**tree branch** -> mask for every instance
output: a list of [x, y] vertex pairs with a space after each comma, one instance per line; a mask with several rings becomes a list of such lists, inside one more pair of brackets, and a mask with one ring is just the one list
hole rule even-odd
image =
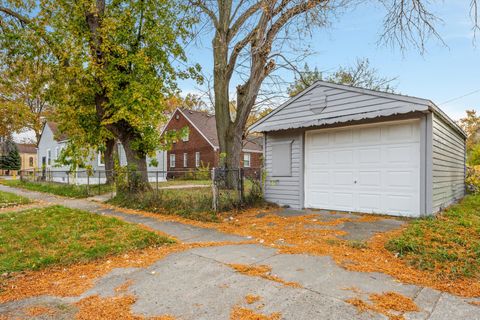
[[203, 12], [209, 16], [215, 28], [217, 29], [219, 25], [218, 20], [214, 12], [209, 8], [206, 5], [202, 0], [198, 0], [200, 1], [190, 1], [191, 5], [199, 7]]
[[231, 39], [235, 36], [246, 21], [251, 17], [261, 8], [263, 1], [260, 0], [246, 10], [232, 25], [232, 26], [229, 31], [229, 39]]

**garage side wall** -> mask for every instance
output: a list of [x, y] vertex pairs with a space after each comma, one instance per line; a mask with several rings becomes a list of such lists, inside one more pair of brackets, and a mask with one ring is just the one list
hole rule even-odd
[[432, 197], [434, 213], [461, 199], [465, 194], [465, 141], [462, 136], [437, 115], [433, 114], [432, 119], [432, 137], [433, 141], [432, 146], [432, 178], [433, 190]]
[[265, 183], [265, 198], [267, 201], [297, 209], [303, 208], [303, 143], [304, 134], [301, 130], [296, 132], [278, 133], [266, 133], [265, 140], [265, 172], [266, 176]]

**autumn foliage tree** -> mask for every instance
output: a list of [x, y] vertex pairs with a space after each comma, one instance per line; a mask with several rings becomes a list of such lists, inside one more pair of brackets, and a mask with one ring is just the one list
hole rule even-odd
[[105, 145], [114, 138], [120, 140], [124, 148], [129, 166], [138, 172], [143, 183], [138, 185], [140, 189], [148, 187], [146, 156], [159, 148], [159, 125], [165, 118], [164, 110], [166, 100], [176, 89], [176, 79], [196, 75], [196, 68], [185, 68], [180, 71], [175, 62], [186, 62], [181, 40], [188, 36], [188, 27], [191, 21], [177, 2], [145, 0], [119, 1], [93, 0], [43, 0], [38, 2], [7, 1], [8, 7], [0, 7], [10, 32], [18, 35], [26, 41], [42, 41], [51, 51], [56, 60], [55, 82], [58, 120], [64, 130], [71, 130], [78, 137], [77, 141], [94, 146]]

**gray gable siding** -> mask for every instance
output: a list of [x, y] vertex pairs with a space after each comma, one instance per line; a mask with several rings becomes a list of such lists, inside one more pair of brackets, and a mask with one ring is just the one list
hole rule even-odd
[[[303, 132], [295, 132], [273, 133], [266, 134], [266, 139], [265, 151], [266, 155], [264, 165], [266, 170], [265, 193], [265, 198], [267, 201], [287, 206], [298, 209], [303, 207]], [[291, 176], [284, 176], [278, 177], [272, 176], [272, 145], [277, 144], [288, 143], [291, 142]]]
[[403, 114], [415, 111], [425, 111], [429, 110], [430, 101], [422, 99], [390, 94], [377, 93], [367, 90], [363, 90], [356, 88], [350, 88], [346, 86], [330, 85], [320, 83], [313, 86], [298, 97], [292, 99], [264, 119], [252, 126], [251, 130], [262, 132], [288, 129], [312, 127], [321, 125], [328, 124], [373, 118], [398, 114]]
[[432, 118], [432, 157], [432, 178], [433, 190], [432, 194], [433, 208], [434, 213], [461, 199], [465, 194], [465, 186], [464, 182], [465, 176], [465, 141], [463, 137], [454, 130], [443, 120], [434, 114]]

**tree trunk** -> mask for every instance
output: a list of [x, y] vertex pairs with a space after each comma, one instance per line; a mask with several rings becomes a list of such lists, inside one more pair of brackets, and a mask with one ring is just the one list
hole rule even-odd
[[117, 154], [117, 145], [116, 141], [113, 137], [112, 139], [108, 139], [106, 142], [106, 149], [104, 155], [105, 166], [106, 184], [113, 184], [114, 182], [114, 172], [115, 158]]
[[138, 141], [141, 138], [127, 122], [121, 119], [119, 122], [107, 125], [107, 127], [121, 142], [126, 154], [128, 171], [128, 185], [130, 192], [135, 193], [151, 190], [148, 178], [148, 170], [146, 158], [146, 154], [144, 152], [134, 149], [132, 145], [134, 141]]

